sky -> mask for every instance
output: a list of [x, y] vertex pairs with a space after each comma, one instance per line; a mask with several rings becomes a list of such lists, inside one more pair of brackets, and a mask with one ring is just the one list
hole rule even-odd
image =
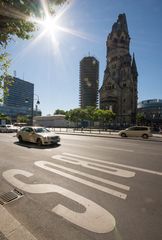
[[138, 73], [138, 101], [150, 99], [162, 99], [162, 20], [161, 16], [162, 10], [162, 0], [72, 0], [71, 3], [58, 9], [58, 13], [63, 10], [63, 14], [60, 17], [57, 22], [58, 27], [51, 33], [51, 29], [43, 35], [44, 27], [39, 24], [39, 30], [33, 34], [32, 40], [21, 40], [17, 38], [10, 43], [7, 50], [11, 54], [12, 64], [11, 62], [10, 73], [13, 74], [16, 70], [16, 77], [34, 83], [35, 103], [39, 99], [40, 103], [39, 107], [44, 115], [53, 114], [56, 109], [68, 110], [79, 107], [79, 64], [82, 58], [89, 55], [97, 58], [99, 62], [99, 86], [102, 87], [104, 71], [106, 66], [106, 40], [108, 35], [111, 31], [113, 23], [117, 21], [118, 15], [122, 13], [126, 13], [129, 34], [131, 38], [130, 45], [130, 54], [135, 54]]

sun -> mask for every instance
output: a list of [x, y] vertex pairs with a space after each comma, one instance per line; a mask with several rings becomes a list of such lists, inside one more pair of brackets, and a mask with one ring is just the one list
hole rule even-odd
[[51, 16], [47, 16], [44, 20], [45, 21], [42, 21], [41, 25], [43, 26], [44, 30], [52, 34], [53, 33], [56, 31], [57, 31], [58, 27], [57, 23], [56, 18]]
[[59, 53], [60, 51], [60, 47], [61, 37], [64, 36], [59, 33], [62, 32], [66, 34], [70, 34], [76, 37], [78, 37], [85, 40], [92, 41], [96, 41], [90, 36], [89, 36], [83, 32], [78, 31], [78, 30], [63, 26], [67, 23], [63, 15], [67, 12], [68, 9], [72, 6], [73, 0], [71, 0], [66, 4], [60, 7], [56, 8], [55, 14], [51, 14], [49, 10], [45, 0], [39, 0], [42, 4], [42, 12], [44, 17], [40, 18], [30, 17], [28, 20], [33, 23], [37, 23], [39, 31], [37, 35], [31, 44], [33, 45], [35, 44], [43, 38], [45, 38], [51, 41], [54, 52], [55, 53]]

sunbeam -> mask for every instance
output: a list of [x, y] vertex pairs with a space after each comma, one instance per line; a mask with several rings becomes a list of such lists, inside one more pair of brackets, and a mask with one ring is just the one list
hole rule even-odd
[[[46, 0], [41, 0], [42, 14], [42, 18], [34, 17], [24, 16], [20, 14], [18, 15], [20, 18], [27, 19], [27, 21], [34, 23], [32, 24], [37, 24], [40, 29], [40, 30], [37, 35], [31, 42], [24, 50], [24, 51], [19, 54], [14, 60], [14, 62], [17, 61], [29, 51], [33, 46], [44, 38], [45, 38], [49, 41], [51, 41], [52, 48], [53, 50], [51, 53], [60, 58], [61, 54], [60, 49], [60, 42], [58, 39], [58, 31], [62, 32], [73, 35], [73, 36], [78, 37], [85, 40], [96, 42], [96, 40], [91, 37], [83, 32], [82, 32], [63, 26], [63, 16], [72, 5], [74, 1], [72, 0], [66, 4], [60, 7], [56, 6], [55, 7], [55, 13], [52, 15], [49, 11]], [[13, 10], [12, 15], [16, 14]]]

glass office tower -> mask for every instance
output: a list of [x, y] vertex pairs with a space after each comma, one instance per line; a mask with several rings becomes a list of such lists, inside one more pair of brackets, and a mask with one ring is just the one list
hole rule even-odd
[[34, 84], [20, 79], [15, 77], [14, 76], [14, 81], [11, 86], [8, 86], [8, 94], [6, 95], [4, 95], [3, 110], [4, 113], [7, 113], [8, 116], [11, 116], [13, 120], [16, 120], [16, 117], [19, 115], [27, 115], [31, 117], [32, 117], [33, 113], [33, 104], [34, 98], [33, 100], [34, 94]]

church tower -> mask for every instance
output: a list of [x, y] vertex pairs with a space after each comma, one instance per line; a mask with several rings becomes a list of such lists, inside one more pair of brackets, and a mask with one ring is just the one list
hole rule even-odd
[[106, 68], [104, 72], [104, 76], [103, 83], [100, 89], [100, 109], [108, 109], [113, 111], [116, 115], [116, 121], [121, 124], [125, 123], [129, 124], [135, 122], [137, 107], [137, 82], [138, 74], [135, 60], [135, 56], [132, 57], [129, 52], [130, 38], [128, 31], [126, 16], [125, 14], [120, 14], [117, 21], [113, 24], [111, 33], [108, 36], [106, 44], [107, 46], [107, 55], [106, 57], [107, 61]]

